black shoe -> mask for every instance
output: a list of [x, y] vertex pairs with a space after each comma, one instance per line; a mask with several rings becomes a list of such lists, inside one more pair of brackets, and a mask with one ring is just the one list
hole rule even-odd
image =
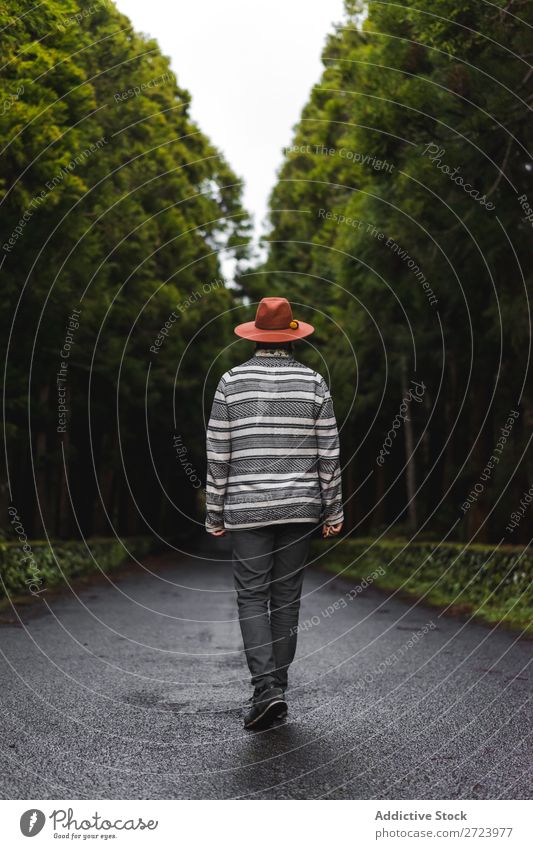
[[278, 706], [276, 713], [276, 719], [282, 719], [286, 717], [288, 712], [288, 708], [287, 703], [285, 699], [285, 694], [287, 686], [286, 684], [275, 683], [274, 686], [279, 689], [280, 689], [282, 694], [283, 704]]
[[276, 711], [274, 715], [276, 719], [285, 719], [288, 713], [288, 708], [287, 703], [285, 700], [284, 694], [282, 692], [282, 703], [276, 706]]
[[284, 699], [282, 689], [271, 684], [256, 690], [252, 699], [252, 706], [245, 716], [244, 723], [244, 727], [248, 729], [263, 729], [269, 726], [274, 719], [281, 718], [287, 714], [287, 705]]

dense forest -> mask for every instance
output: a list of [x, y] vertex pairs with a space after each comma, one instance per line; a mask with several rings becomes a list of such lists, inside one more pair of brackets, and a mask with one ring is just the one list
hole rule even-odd
[[528, 541], [533, 513], [529, 501], [511, 537], [506, 529], [532, 482], [533, 389], [530, 363], [532, 270], [533, 164], [529, 153], [533, 97], [532, 4], [526, 0], [359, 3], [347, 0], [345, 18], [328, 37], [323, 52], [324, 69], [287, 144], [270, 201], [270, 224], [260, 259], [250, 257], [250, 222], [241, 200], [242, 182], [190, 116], [190, 101], [155, 42], [135, 32], [129, 20], [108, 0], [85, 6], [75, 0], [45, 0], [29, 12], [21, 1], [0, 6], [2, 38], [0, 196], [4, 400], [3, 515], [14, 504], [27, 534], [71, 538], [79, 535], [152, 534], [170, 538], [203, 521], [202, 490], [205, 483], [205, 417], [219, 374], [250, 351], [233, 343], [232, 326], [251, 317], [244, 306], [268, 294], [283, 294], [293, 302], [295, 315], [312, 322], [318, 331], [296, 354], [322, 372], [331, 386], [341, 433], [347, 528], [355, 534], [416, 532], [420, 537], [483, 541]]
[[[267, 259], [255, 272], [242, 275], [241, 289], [254, 298], [267, 291], [286, 294], [298, 304], [301, 317], [316, 324], [315, 350], [306, 352], [307, 361], [328, 372], [342, 429], [345, 499], [349, 526], [355, 533], [394, 531], [472, 541], [529, 541], [531, 529], [533, 391], [530, 357], [531, 336], [533, 164], [531, 160], [533, 86], [532, 51], [533, 4], [526, 2], [442, 2], [435, 4], [404, 1], [395, 4], [347, 2], [347, 18], [328, 39], [323, 55], [324, 72], [312, 92], [289, 144], [270, 201], [270, 228], [265, 244]], [[510, 515], [519, 508], [520, 522], [506, 533]]]
[[188, 483], [192, 466], [203, 480], [203, 401], [205, 370], [216, 360], [215, 369], [223, 367], [219, 342], [232, 332], [229, 312], [235, 302], [221, 275], [221, 260], [244, 255], [250, 224], [241, 204], [241, 184], [224, 159], [189, 116], [190, 94], [181, 88], [157, 44], [136, 33], [128, 20], [108, 1], [88, 6], [71, 0], [45, 0], [30, 11], [22, 1], [1, 6], [2, 51], [0, 133], [3, 141], [0, 167], [1, 264], [3, 307], [0, 317], [6, 366], [4, 510], [9, 500], [16, 506], [27, 534], [72, 537], [82, 534], [175, 533], [195, 510], [197, 492]]

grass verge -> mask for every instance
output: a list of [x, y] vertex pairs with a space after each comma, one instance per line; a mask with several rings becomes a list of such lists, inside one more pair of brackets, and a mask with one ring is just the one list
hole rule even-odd
[[372, 584], [384, 590], [400, 590], [405, 597], [420, 599], [429, 605], [447, 609], [450, 614], [472, 615], [477, 619], [491, 625], [497, 624], [525, 632], [533, 637], [533, 551], [515, 546], [494, 547], [481, 545], [466, 546], [454, 543], [414, 542], [387, 539], [378, 542], [368, 538], [348, 539], [337, 545], [331, 541], [329, 550], [324, 551], [324, 541], [313, 541], [313, 553], [319, 565], [331, 572], [359, 581], [379, 569], [381, 573], [374, 576]]
[[128, 537], [123, 539], [109, 538], [98, 538], [70, 541], [25, 541], [24, 546], [19, 542], [0, 542], [0, 610], [8, 607], [11, 601], [24, 604], [35, 600], [48, 590], [58, 589], [67, 583], [85, 576], [110, 572], [118, 568], [133, 557], [141, 557], [151, 552], [155, 541], [150, 537]]

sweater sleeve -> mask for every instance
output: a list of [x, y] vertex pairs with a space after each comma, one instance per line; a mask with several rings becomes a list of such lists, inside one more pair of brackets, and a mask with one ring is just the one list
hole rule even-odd
[[321, 490], [323, 513], [322, 520], [331, 526], [344, 521], [342, 498], [342, 485], [340, 463], [340, 444], [338, 431], [331, 394], [325, 381], [322, 377], [318, 388], [319, 396], [319, 405], [315, 423], [315, 429], [318, 459], [317, 467]]
[[231, 454], [231, 439], [228, 409], [225, 392], [225, 382], [222, 376], [215, 392], [206, 437], [207, 464], [206, 487], [206, 515], [205, 526], [207, 531], [220, 530], [224, 528], [223, 519], [223, 510], [224, 500], [228, 479]]

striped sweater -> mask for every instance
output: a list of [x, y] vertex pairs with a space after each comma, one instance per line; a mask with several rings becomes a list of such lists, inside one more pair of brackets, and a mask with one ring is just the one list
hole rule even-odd
[[338, 431], [328, 385], [320, 374], [296, 360], [288, 351], [259, 349], [251, 359], [225, 373], [217, 385], [207, 430], [206, 530], [211, 531], [221, 529], [242, 529], [286, 522], [325, 522], [335, 525], [343, 520]]

